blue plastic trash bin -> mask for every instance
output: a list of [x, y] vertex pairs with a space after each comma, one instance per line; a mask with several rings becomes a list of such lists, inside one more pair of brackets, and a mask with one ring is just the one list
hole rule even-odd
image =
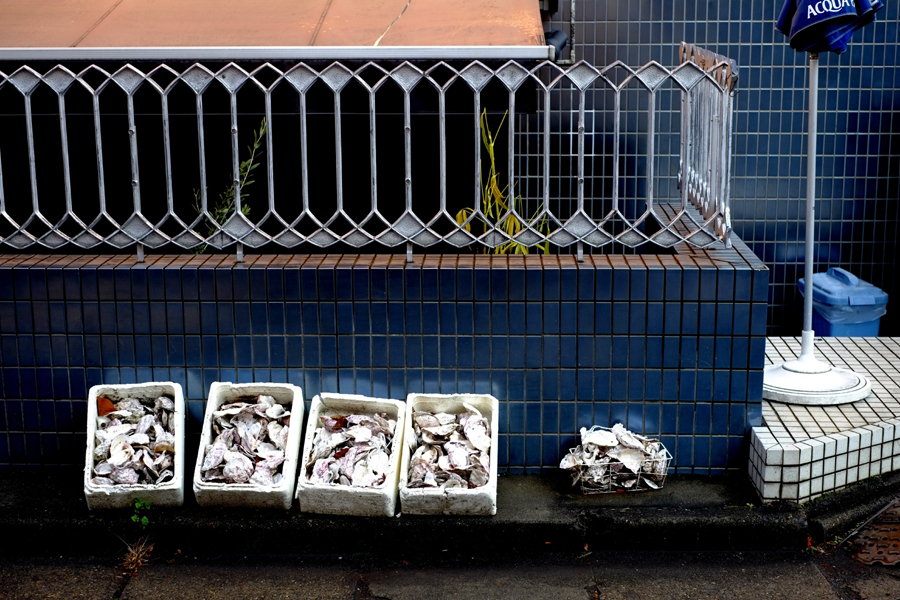
[[[840, 268], [831, 268], [825, 273], [814, 273], [813, 278], [813, 312], [812, 325], [816, 336], [833, 336], [868, 337], [878, 336], [880, 319], [886, 312], [888, 293]], [[805, 295], [804, 279], [800, 278], [798, 283], [801, 295]]]

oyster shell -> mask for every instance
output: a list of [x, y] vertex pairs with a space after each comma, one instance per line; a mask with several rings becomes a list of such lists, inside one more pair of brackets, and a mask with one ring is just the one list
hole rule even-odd
[[477, 408], [463, 402], [464, 413], [456, 415], [448, 413], [432, 413], [425, 411], [414, 411], [412, 417], [413, 428], [416, 436], [410, 461], [407, 486], [411, 488], [435, 487], [467, 489], [484, 486], [489, 482], [491, 439], [487, 421]]
[[254, 397], [244, 397], [235, 402], [221, 405], [213, 414], [213, 430], [217, 435], [213, 443], [206, 448], [201, 469], [201, 480], [205, 482], [223, 482], [227, 484], [253, 483], [257, 485], [272, 486], [281, 480], [281, 471], [285, 456], [284, 450], [290, 430], [289, 421], [290, 413], [271, 396], [261, 395]]
[[316, 430], [312, 445], [312, 453], [306, 465], [306, 472], [309, 482], [364, 487], [378, 487], [385, 483], [390, 469], [390, 459], [396, 422], [380, 414], [369, 415], [353, 414], [318, 417], [322, 426]]
[[632, 490], [658, 489], [662, 488], [671, 458], [660, 441], [628, 431], [622, 424], [617, 424], [611, 429], [597, 427], [581, 429], [581, 444], [570, 450], [560, 463], [560, 468], [572, 471], [573, 485], [580, 482], [584, 493], [596, 493]]
[[[97, 398], [98, 417], [95, 438], [93, 471], [96, 476], [91, 480], [94, 485], [152, 485], [160, 483], [161, 474], [156, 466], [165, 454], [170, 456], [168, 466], [172, 465], [171, 456], [175, 451], [175, 436], [164, 429], [164, 423], [174, 431], [175, 421], [175, 401], [167, 396], [146, 398]], [[163, 435], [165, 440], [161, 448], [155, 449]]]

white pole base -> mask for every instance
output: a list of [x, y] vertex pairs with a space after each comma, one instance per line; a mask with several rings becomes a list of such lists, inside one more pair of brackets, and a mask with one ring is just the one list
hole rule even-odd
[[857, 373], [830, 366], [818, 360], [802, 360], [798, 359], [778, 365], [772, 365], [764, 369], [763, 398], [791, 404], [812, 405], [837, 405], [861, 400], [870, 394], [871, 385], [866, 377]]

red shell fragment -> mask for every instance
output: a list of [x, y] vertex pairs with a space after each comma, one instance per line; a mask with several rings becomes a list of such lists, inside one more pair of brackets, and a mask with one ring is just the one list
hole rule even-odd
[[97, 400], [98, 416], [105, 416], [110, 413], [116, 410], [115, 406], [112, 401], [102, 396], [98, 396]]

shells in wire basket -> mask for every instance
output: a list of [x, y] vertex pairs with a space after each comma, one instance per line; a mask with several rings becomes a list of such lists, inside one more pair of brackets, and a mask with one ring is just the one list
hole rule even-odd
[[583, 494], [612, 493], [623, 491], [640, 491], [663, 488], [672, 456], [658, 439], [650, 438], [629, 431], [621, 424], [615, 424], [612, 429], [595, 426], [590, 429], [581, 428], [581, 444], [572, 449], [560, 462], [560, 468], [572, 471], [573, 485], [580, 484]]
[[193, 491], [200, 506], [232, 506], [288, 509], [292, 504], [304, 410], [302, 388], [286, 383], [258, 383], [236, 384], [229, 382], [214, 382], [210, 389], [193, 481]]

